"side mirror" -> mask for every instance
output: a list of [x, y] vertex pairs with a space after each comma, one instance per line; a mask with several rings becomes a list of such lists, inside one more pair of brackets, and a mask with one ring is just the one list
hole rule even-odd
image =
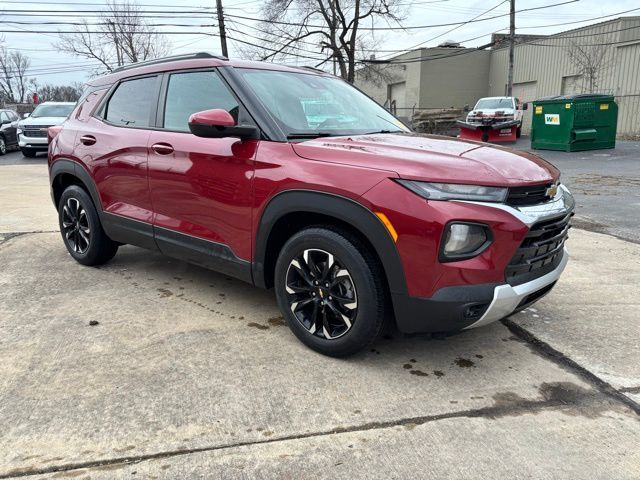
[[197, 112], [191, 115], [188, 122], [191, 133], [197, 136], [207, 138], [215, 138], [236, 137], [242, 139], [259, 139], [260, 136], [258, 128], [254, 126], [237, 126], [233, 117], [227, 111], [220, 109], [213, 109], [199, 112]]
[[463, 108], [464, 113], [465, 112], [469, 112], [470, 110], [470, 108], [469, 104], [465, 104]]
[[528, 110], [528, 105], [527, 103], [523, 103], [522, 105], [522, 109], [524, 110]]
[[28, 113], [24, 113], [23, 115], [23, 119], [24, 117], [25, 119], [29, 117], [30, 115], [30, 113], [26, 112]]

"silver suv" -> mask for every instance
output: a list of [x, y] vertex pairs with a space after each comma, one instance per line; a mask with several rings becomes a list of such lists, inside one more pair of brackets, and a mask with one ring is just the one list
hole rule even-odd
[[34, 157], [38, 151], [47, 151], [48, 146], [47, 131], [50, 126], [58, 125], [64, 122], [75, 106], [74, 102], [44, 102], [36, 107], [32, 114], [26, 114], [26, 118], [19, 122], [17, 131], [18, 135], [18, 144], [22, 152], [25, 157]]

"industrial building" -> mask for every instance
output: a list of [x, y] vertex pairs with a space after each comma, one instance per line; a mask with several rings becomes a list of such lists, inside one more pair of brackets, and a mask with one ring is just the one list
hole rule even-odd
[[[514, 76], [513, 95], [526, 103], [542, 97], [580, 93], [606, 93], [614, 95], [619, 106], [618, 125], [618, 137], [640, 137], [640, 16], [620, 18], [547, 36], [535, 35], [518, 36], [514, 52]], [[389, 59], [390, 63], [377, 63], [357, 71], [356, 85], [401, 118], [409, 120], [415, 110], [471, 106], [481, 97], [506, 95], [508, 64], [508, 44], [503, 35], [493, 35], [491, 48], [483, 49], [450, 46], [417, 49]], [[531, 109], [525, 112], [523, 132], [528, 133], [531, 123]]]

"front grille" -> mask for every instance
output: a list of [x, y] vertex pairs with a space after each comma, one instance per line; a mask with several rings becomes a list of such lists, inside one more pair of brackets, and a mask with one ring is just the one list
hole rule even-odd
[[48, 126], [43, 125], [41, 126], [29, 125], [31, 126], [23, 126], [23, 132], [24, 136], [31, 137], [36, 137], [38, 138], [47, 137], [47, 132]]
[[574, 212], [572, 212], [564, 216], [537, 223], [533, 225], [515, 254], [505, 271], [506, 281], [512, 286], [524, 283], [539, 277], [555, 269], [562, 259], [564, 243], [568, 237], [568, 231], [571, 227], [570, 220]]
[[507, 197], [506, 203], [513, 206], [528, 206], [540, 204], [550, 200], [550, 198], [547, 193], [548, 189], [553, 185], [549, 183], [549, 184], [515, 187], [510, 188]]

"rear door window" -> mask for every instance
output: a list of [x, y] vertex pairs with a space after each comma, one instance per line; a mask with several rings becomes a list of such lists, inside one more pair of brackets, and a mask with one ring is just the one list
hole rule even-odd
[[[188, 119], [192, 113], [212, 109], [222, 109], [230, 113], [237, 123], [239, 123], [240, 111], [239, 102], [216, 72], [212, 71], [197, 71], [171, 74], [168, 85], [164, 110], [164, 128], [169, 130], [189, 132]], [[240, 118], [244, 123], [245, 118]]]
[[104, 117], [107, 121], [118, 126], [135, 127], [149, 127], [152, 123], [151, 116], [155, 109], [157, 102], [157, 92], [158, 76], [153, 76], [124, 81], [118, 85], [115, 91], [110, 98], [105, 108]]

